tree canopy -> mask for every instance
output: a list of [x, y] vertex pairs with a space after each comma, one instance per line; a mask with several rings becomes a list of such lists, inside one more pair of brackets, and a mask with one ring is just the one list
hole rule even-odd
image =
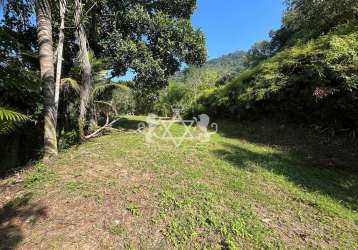
[[196, 1], [191, 0], [179, 1], [132, 1], [112, 1], [108, 0], [101, 3], [98, 7], [100, 11], [98, 16], [99, 22], [98, 30], [99, 32], [100, 45], [109, 68], [113, 69], [112, 76], [117, 76], [124, 75], [130, 68], [136, 72], [135, 81], [140, 89], [159, 89], [164, 86], [169, 76], [173, 75], [180, 67], [184, 63], [192, 65], [202, 65], [206, 60], [206, 51], [204, 35], [201, 31], [193, 28], [189, 19], [195, 8]]

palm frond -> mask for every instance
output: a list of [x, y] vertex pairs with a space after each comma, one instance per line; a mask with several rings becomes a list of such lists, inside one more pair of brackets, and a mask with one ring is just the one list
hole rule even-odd
[[94, 103], [100, 106], [103, 106], [112, 107], [112, 103], [103, 101], [95, 101]]
[[69, 88], [74, 90], [75, 92], [79, 93], [80, 91], [80, 84], [75, 79], [68, 77], [69, 78], [65, 78], [61, 79], [61, 86], [62, 90], [64, 88]]
[[16, 129], [17, 125], [17, 124], [13, 122], [1, 121], [0, 124], [0, 135], [4, 135], [8, 134], [12, 132]]
[[9, 133], [15, 130], [18, 124], [25, 121], [30, 120], [30, 117], [27, 116], [15, 111], [8, 109], [9, 108], [0, 107], [0, 135], [8, 134]]
[[95, 86], [92, 90], [92, 91], [91, 95], [94, 100], [98, 95], [102, 94], [107, 91], [111, 91], [115, 89], [124, 90], [122, 91], [127, 91], [129, 88], [126, 86], [122, 84], [112, 83], [105, 83], [103, 84], [99, 84]]
[[0, 122], [4, 121], [11, 122], [19, 122], [27, 120], [31, 119], [29, 117], [18, 112], [16, 112], [12, 110], [2, 107], [0, 107]]
[[104, 101], [94, 101], [94, 103], [96, 107], [96, 111], [99, 112], [108, 113], [112, 113], [117, 116], [117, 112], [114, 106], [113, 107], [113, 103]]
[[108, 70], [97, 70], [97, 71], [93, 69], [92, 75], [93, 77], [94, 82], [98, 83], [99, 82], [106, 80], [108, 77]]

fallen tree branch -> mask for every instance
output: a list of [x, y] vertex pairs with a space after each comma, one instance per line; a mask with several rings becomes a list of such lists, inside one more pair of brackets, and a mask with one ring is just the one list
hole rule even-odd
[[90, 139], [98, 136], [98, 134], [104, 130], [109, 129], [113, 129], [112, 127], [115, 123], [119, 121], [119, 119], [113, 120], [113, 121], [109, 123], [109, 120], [107, 116], [107, 120], [105, 125], [101, 127], [91, 134], [86, 136], [85, 135], [85, 139]]

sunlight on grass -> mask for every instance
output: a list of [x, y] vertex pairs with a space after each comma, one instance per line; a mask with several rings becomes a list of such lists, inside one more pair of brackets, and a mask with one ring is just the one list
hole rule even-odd
[[[300, 156], [280, 148], [257, 144], [230, 136], [214, 135], [209, 144], [199, 144], [194, 141], [186, 141], [178, 148], [169, 141], [162, 141], [154, 145], [145, 145], [142, 133], [114, 133], [87, 144], [81, 145], [73, 157], [78, 160], [77, 169], [66, 166], [66, 157], [61, 157], [50, 170], [63, 172], [63, 179], [70, 171], [72, 175], [81, 170], [84, 163], [93, 160], [92, 168], [96, 176], [90, 179], [82, 172], [77, 182], [67, 182], [61, 192], [78, 193], [95, 195], [104, 197], [100, 190], [118, 190], [113, 195], [122, 195], [121, 199], [130, 199], [122, 209], [132, 215], [132, 219], [154, 227], [161, 227], [160, 231], [169, 246], [176, 248], [215, 248], [238, 249], [248, 248], [277, 249], [304, 244], [310, 248], [341, 247], [348, 249], [357, 248], [357, 198], [353, 189], [358, 185], [357, 177], [338, 172], [333, 169], [321, 169], [302, 165]], [[60, 186], [61, 178], [56, 183], [41, 174], [44, 170], [35, 169], [27, 174], [26, 186], [41, 189], [36, 183], [51, 183], [54, 188]], [[125, 178], [139, 178], [139, 184], [128, 182], [119, 175], [116, 179], [110, 176], [117, 172], [124, 174]], [[123, 233], [124, 225], [111, 227], [110, 232], [120, 238]], [[183, 130], [182, 126], [176, 125], [172, 127], [174, 134], [180, 134]], [[151, 202], [143, 206], [143, 191]], [[102, 176], [107, 170], [109, 179], [105, 182]], [[86, 157], [77, 158], [82, 152], [86, 152]], [[130, 235], [132, 229], [126, 228], [126, 234]], [[103, 199], [102, 205], [110, 202]], [[138, 121], [138, 117], [128, 118]], [[149, 207], [154, 210], [149, 214]], [[93, 182], [101, 183], [95, 186]], [[132, 240], [125, 243], [132, 244]], [[146, 175], [149, 179], [145, 182]]]

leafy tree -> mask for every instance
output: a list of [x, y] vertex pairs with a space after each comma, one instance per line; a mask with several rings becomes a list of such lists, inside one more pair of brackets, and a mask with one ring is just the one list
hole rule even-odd
[[261, 41], [255, 43], [248, 52], [247, 55], [247, 66], [255, 66], [263, 60], [264, 60], [270, 57], [273, 53], [272, 47], [270, 42], [265, 41]]
[[31, 7], [25, 1], [15, 5], [11, 0], [4, 7], [4, 18], [0, 24], [0, 106], [10, 107], [25, 114], [33, 114], [41, 101], [40, 92], [40, 83], [38, 75], [38, 60], [36, 46], [36, 30], [33, 24], [30, 23], [30, 18], [28, 12]]
[[195, 97], [194, 96], [192, 90], [189, 85], [180, 82], [170, 81], [168, 86], [164, 89], [160, 91], [159, 98], [155, 105], [155, 110], [160, 114], [167, 117], [172, 114], [172, 107], [179, 107], [184, 110], [190, 108], [191, 102]]
[[2, 1], [3, 14], [0, 23], [0, 106], [12, 111], [25, 115], [35, 122], [26, 122], [18, 121], [14, 122], [6, 120], [1, 121], [1, 127], [6, 127], [5, 131], [7, 135], [1, 135], [0, 152], [0, 164], [2, 168], [0, 172], [6, 171], [9, 167], [15, 167], [25, 163], [30, 159], [35, 159], [43, 145], [43, 114], [42, 116], [43, 102], [42, 89], [39, 71], [38, 52], [36, 32], [36, 24], [32, 21], [33, 9], [33, 1], [17, 0]]
[[193, 28], [190, 22], [190, 17], [195, 8], [196, 0], [153, 1], [127, 0], [123, 1], [105, 0], [98, 4], [98, 8], [99, 32], [98, 36], [102, 47], [103, 57], [105, 58], [109, 68], [113, 69], [112, 73], [113, 77], [123, 75], [131, 68], [136, 74], [134, 86], [138, 92], [144, 95], [148, 93], [152, 94], [166, 85], [167, 79], [177, 71], [182, 63], [196, 65], [200, 65], [204, 63], [206, 59], [206, 52], [204, 35], [201, 31]]
[[126, 89], [114, 90], [112, 97], [112, 103], [114, 108], [119, 115], [122, 114], [134, 113], [136, 108], [134, 98], [133, 91], [129, 88]]
[[185, 83], [189, 85], [189, 87], [191, 87], [193, 91], [197, 91], [198, 90], [203, 89], [214, 86], [216, 82], [219, 78], [220, 77], [220, 73], [218, 70], [210, 68], [205, 68], [207, 67], [201, 68], [195, 67], [191, 67], [188, 71], [185, 78]]
[[248, 54], [242, 51], [238, 51], [218, 58], [210, 60], [200, 67], [196, 66], [191, 66], [184, 69], [171, 78], [172, 79], [169, 83], [169, 86], [161, 91], [157, 101], [156, 99], [155, 110], [163, 115], [167, 116], [172, 112], [170, 107], [178, 105], [184, 109], [184, 115], [191, 115], [193, 111], [198, 110], [197, 103], [197, 98], [204, 92], [211, 91], [215, 86], [222, 85], [231, 79], [235, 78], [237, 74], [247, 66]]
[[281, 28], [277, 31], [270, 33], [273, 38], [272, 43], [273, 48], [279, 49], [286, 45], [291, 46], [295, 44], [299, 40], [307, 41], [312, 38], [316, 38], [321, 35], [327, 34], [331, 29], [345, 23], [355, 21], [358, 17], [358, 0], [339, 0], [341, 1], [333, 0], [285, 0], [287, 9], [283, 17], [283, 22]]

